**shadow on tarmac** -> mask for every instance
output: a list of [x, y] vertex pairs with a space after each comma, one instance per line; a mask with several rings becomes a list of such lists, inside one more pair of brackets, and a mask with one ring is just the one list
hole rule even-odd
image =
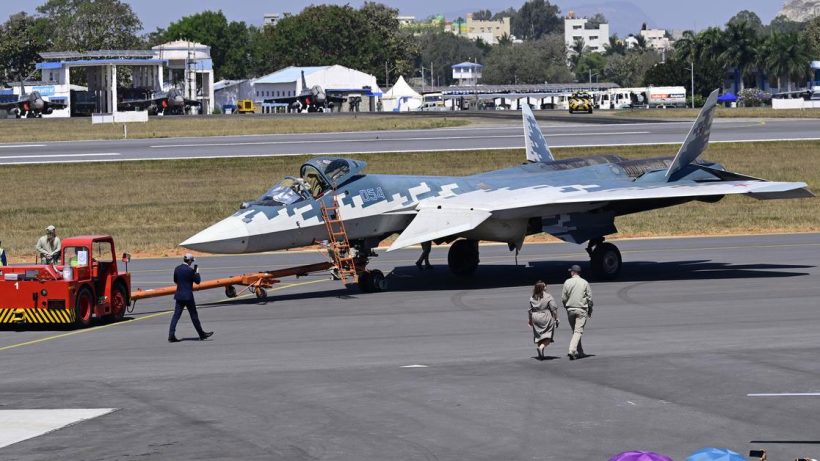
[[[415, 265], [397, 267], [387, 277], [387, 292], [445, 291], [450, 290], [473, 290], [530, 286], [537, 280], [542, 280], [551, 285], [561, 285], [567, 277], [567, 269], [578, 261], [563, 261], [532, 262], [527, 265], [480, 265], [475, 274], [466, 278], [452, 275], [446, 265], [437, 265], [428, 270], [419, 270]], [[612, 284], [626, 284], [640, 282], [687, 280], [717, 280], [797, 277], [811, 275], [805, 270], [817, 267], [808, 265], [764, 264], [736, 265], [708, 260], [690, 260], [686, 261], [660, 262], [637, 261], [624, 263], [622, 271], [617, 280], [604, 282]], [[278, 301], [333, 298], [354, 299], [367, 294], [335, 285], [339, 288], [324, 290], [318, 289], [296, 293], [271, 295], [264, 300], [250, 299], [225, 300], [212, 305], [263, 304]], [[586, 273], [590, 270], [588, 265], [582, 267]], [[593, 279], [591, 283], [604, 283]], [[206, 309], [208, 304], [202, 303]]]

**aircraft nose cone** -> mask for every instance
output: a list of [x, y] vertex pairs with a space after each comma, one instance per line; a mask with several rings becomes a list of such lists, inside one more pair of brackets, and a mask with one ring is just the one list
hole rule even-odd
[[181, 243], [180, 246], [193, 250], [210, 253], [231, 254], [237, 254], [245, 252], [248, 248], [249, 234], [246, 224], [239, 217], [231, 216], [205, 229]]

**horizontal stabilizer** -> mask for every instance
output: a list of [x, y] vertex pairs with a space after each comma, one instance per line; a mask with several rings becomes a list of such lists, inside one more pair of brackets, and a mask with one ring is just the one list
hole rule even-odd
[[712, 123], [716, 110], [718, 94], [719, 90], [714, 90], [707, 99], [698, 117], [694, 123], [688, 135], [665, 174], [668, 182], [674, 180], [673, 175], [683, 168], [696, 160], [706, 149], [708, 145], [710, 136]]
[[444, 210], [437, 208], [422, 208], [410, 224], [400, 235], [387, 251], [392, 251], [423, 242], [431, 241], [469, 231], [476, 228], [490, 217], [491, 213], [481, 210]]
[[543, 135], [531, 109], [528, 104], [523, 104], [522, 109], [525, 136], [526, 154], [528, 161], [534, 163], [554, 162], [554, 158]]

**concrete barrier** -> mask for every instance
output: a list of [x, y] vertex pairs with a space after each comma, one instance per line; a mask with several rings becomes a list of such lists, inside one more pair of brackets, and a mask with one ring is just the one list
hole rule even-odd
[[92, 114], [92, 124], [117, 123], [142, 122], [148, 122], [148, 111], [126, 111], [124, 112], [117, 112], [113, 114]]

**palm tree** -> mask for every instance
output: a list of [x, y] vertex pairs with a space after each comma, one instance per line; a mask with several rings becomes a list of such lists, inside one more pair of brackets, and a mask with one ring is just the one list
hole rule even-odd
[[708, 60], [713, 61], [725, 51], [726, 47], [723, 31], [716, 27], [710, 27], [698, 34], [696, 40], [696, 58], [699, 60]]
[[683, 31], [682, 37], [674, 43], [674, 47], [675, 57], [678, 61], [692, 63], [697, 58], [698, 50], [698, 39], [692, 30]]
[[614, 35], [609, 37], [609, 43], [605, 45], [605, 55], [610, 56], [616, 54], [624, 55], [626, 51], [626, 45], [623, 40], [619, 39], [617, 35]]
[[792, 78], [799, 79], [809, 74], [809, 64], [811, 57], [807, 43], [796, 33], [783, 33], [773, 32], [762, 46], [764, 68], [771, 74], [776, 75], [778, 83], [778, 89], [782, 91], [781, 78], [785, 76], [787, 83], [787, 91], [791, 91]]
[[724, 39], [726, 50], [720, 55], [720, 59], [727, 64], [735, 68], [739, 76], [741, 92], [745, 87], [744, 82], [744, 77], [750, 75], [754, 66], [758, 61], [759, 54], [758, 53], [759, 41], [756, 30], [749, 23], [745, 22], [733, 23], [727, 24]]

